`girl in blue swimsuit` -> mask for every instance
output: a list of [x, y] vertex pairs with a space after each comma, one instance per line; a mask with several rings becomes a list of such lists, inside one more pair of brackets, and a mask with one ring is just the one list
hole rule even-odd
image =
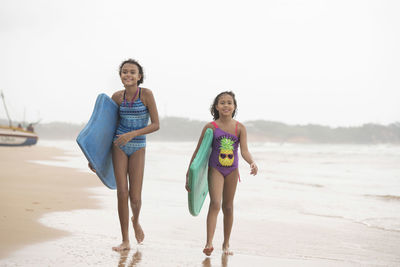
[[[144, 238], [144, 233], [139, 222], [139, 217], [141, 206], [141, 197], [145, 159], [146, 134], [159, 130], [159, 118], [155, 100], [151, 90], [139, 87], [143, 80], [143, 71], [141, 65], [135, 60], [130, 59], [125, 61], [120, 65], [119, 74], [125, 90], [118, 91], [113, 94], [112, 98], [119, 106], [119, 120], [113, 143], [112, 154], [113, 164], [117, 187], [118, 211], [122, 236], [122, 243], [118, 246], [112, 248], [116, 251], [121, 251], [130, 249], [129, 238], [129, 201], [133, 215], [131, 218], [136, 238], [138, 243], [142, 242]], [[151, 123], [147, 124], [150, 118]]]
[[[142, 88], [138, 87], [138, 89], [132, 99], [132, 101], [127, 101], [126, 96], [126, 90], [124, 93], [123, 101], [119, 107], [119, 124], [114, 137], [114, 141], [116, 141], [120, 135], [133, 131], [141, 129], [148, 125], [149, 117], [149, 112], [147, 107], [142, 103], [141, 98]], [[145, 147], [146, 143], [146, 136], [144, 135], [133, 137], [129, 142], [119, 147], [123, 150], [128, 157], [138, 150]], [[135, 101], [138, 91], [140, 96]]]

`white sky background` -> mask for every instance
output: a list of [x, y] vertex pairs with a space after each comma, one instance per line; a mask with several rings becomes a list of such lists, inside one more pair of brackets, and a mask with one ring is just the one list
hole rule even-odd
[[[109, 95], [123, 88], [118, 75], [119, 63], [128, 58], [135, 58], [143, 65], [146, 78], [143, 86], [153, 90], [161, 116], [178, 116], [211, 121], [209, 107], [214, 97], [222, 90], [234, 90], [238, 101], [238, 121], [261, 119], [296, 124], [314, 123], [332, 126], [356, 126], [369, 122], [387, 124], [400, 120], [400, 1], [335, 0], [241, 1], [110, 1], [0, 0], [0, 90], [4, 91], [8, 107], [13, 120], [22, 120], [31, 121], [41, 118], [43, 122], [61, 121], [78, 123], [87, 122], [91, 114], [97, 94], [103, 92]], [[6, 118], [4, 107], [0, 106], [0, 118]]]

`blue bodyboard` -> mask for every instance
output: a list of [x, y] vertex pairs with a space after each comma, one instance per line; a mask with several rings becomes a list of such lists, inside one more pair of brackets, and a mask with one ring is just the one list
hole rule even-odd
[[97, 97], [93, 112], [88, 123], [79, 134], [76, 140], [80, 148], [89, 162], [96, 171], [97, 175], [104, 184], [111, 189], [116, 189], [116, 184], [112, 160], [112, 150], [113, 138], [116, 130], [118, 118], [118, 105], [109, 97], [105, 94], [101, 94]]
[[190, 190], [188, 194], [188, 201], [189, 211], [193, 216], [197, 216], [200, 212], [203, 204], [208, 193], [208, 163], [212, 148], [213, 133], [212, 129], [208, 128], [204, 134], [203, 139], [194, 159], [189, 168], [189, 179], [188, 183]]

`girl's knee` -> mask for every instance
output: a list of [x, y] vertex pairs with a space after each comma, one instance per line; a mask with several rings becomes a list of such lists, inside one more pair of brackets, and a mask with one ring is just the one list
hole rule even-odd
[[224, 204], [223, 203], [222, 208], [224, 215], [232, 215], [233, 213], [233, 205], [231, 204]]
[[122, 189], [124, 190], [117, 190], [117, 195], [118, 199], [128, 199], [129, 195], [129, 193], [127, 189]]
[[220, 202], [216, 201], [210, 201], [210, 210], [217, 212], [219, 212], [220, 208], [221, 204], [220, 206]]
[[141, 205], [141, 199], [136, 197], [131, 197], [130, 200], [131, 207], [140, 207]]

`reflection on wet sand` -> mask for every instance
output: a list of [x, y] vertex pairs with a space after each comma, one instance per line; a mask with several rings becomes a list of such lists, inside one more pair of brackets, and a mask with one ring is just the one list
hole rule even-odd
[[137, 266], [138, 262], [139, 264], [142, 258], [142, 254], [138, 249], [132, 256], [132, 257], [131, 261], [127, 264], [126, 263], [130, 250], [126, 250], [119, 252], [120, 254], [120, 259], [118, 265], [118, 267], [126, 267], [124, 266], [132, 267]]
[[202, 265], [204, 267], [211, 267], [212, 265], [211, 266], [211, 261], [210, 257], [207, 257], [203, 260]]
[[[229, 255], [228, 255], [224, 253], [223, 253], [221, 257], [221, 266], [223, 267], [227, 267], [228, 265], [228, 261]], [[211, 262], [211, 258], [209, 257], [207, 257], [203, 260], [202, 265], [204, 267], [212, 267]]]
[[228, 255], [224, 253], [222, 253], [221, 260], [221, 266], [223, 267], [227, 267], [228, 265], [228, 261], [229, 255]]

